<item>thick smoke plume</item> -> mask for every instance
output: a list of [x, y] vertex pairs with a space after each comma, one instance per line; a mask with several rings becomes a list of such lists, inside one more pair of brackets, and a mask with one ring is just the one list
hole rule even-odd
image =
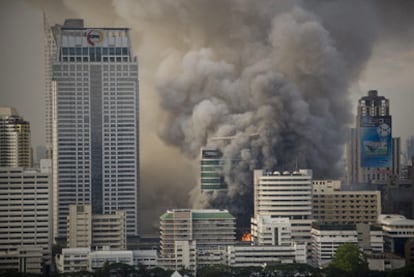
[[[195, 188], [191, 201], [194, 207], [229, 208], [235, 215], [244, 216], [243, 222], [250, 216], [252, 199], [252, 169], [293, 170], [297, 168], [312, 168], [316, 177], [338, 177], [341, 170], [338, 164], [342, 154], [345, 129], [352, 121], [348, 87], [358, 77], [370, 55], [374, 42], [381, 36], [393, 36], [394, 25], [383, 22], [398, 22], [399, 34], [407, 34], [407, 21], [412, 23], [412, 18], [406, 11], [413, 11], [413, 5], [406, 1], [393, 1], [395, 16], [388, 14], [390, 1], [355, 1], [225, 0], [151, 0], [105, 0], [106, 8], [98, 1], [62, 1], [65, 7], [86, 19], [87, 25], [91, 20], [91, 12], [95, 6], [95, 23], [98, 27], [110, 18], [111, 22], [129, 26], [138, 45], [137, 50], [140, 61], [142, 92], [149, 93], [155, 86], [159, 97], [146, 103], [156, 110], [155, 101], [161, 108], [151, 126], [158, 124], [158, 132], [163, 141], [173, 147], [178, 147], [189, 159], [197, 160], [201, 146], [215, 146], [223, 151], [225, 178], [229, 188], [227, 193], [203, 195]], [[144, 159], [143, 186], [162, 188], [179, 197], [169, 174], [148, 174]], [[183, 168], [182, 176], [191, 176], [193, 181], [189, 186], [196, 186], [196, 177]], [[161, 162], [157, 170], [168, 170]], [[152, 203], [153, 197], [142, 197]], [[152, 149], [149, 142], [145, 149]]]
[[[161, 107], [170, 114], [161, 130], [161, 136], [167, 143], [176, 145], [191, 158], [196, 158], [204, 145], [215, 146], [223, 151], [225, 180], [228, 185], [228, 192], [224, 195], [220, 193], [196, 197], [196, 205], [228, 208], [234, 213], [248, 217], [250, 206], [245, 203], [252, 203], [252, 170], [257, 168], [287, 170], [294, 170], [296, 165], [302, 168], [312, 168], [318, 175], [333, 176], [339, 172], [335, 166], [341, 156], [344, 130], [350, 119], [350, 106], [348, 100], [347, 87], [350, 80], [350, 73], [341, 53], [336, 49], [334, 41], [317, 16], [301, 7], [298, 3], [290, 1], [264, 1], [261, 6], [251, 1], [226, 1], [220, 5], [227, 11], [220, 17], [201, 22], [196, 34], [201, 38], [201, 43], [185, 52], [171, 51], [161, 63], [157, 76], [157, 88], [161, 96]], [[180, 16], [184, 25], [193, 24], [194, 13], [189, 9], [188, 13]], [[196, 11], [205, 11], [199, 1], [188, 6], [188, 1], [182, 1], [182, 5], [192, 9], [199, 4]], [[219, 140], [222, 137], [232, 138]]]

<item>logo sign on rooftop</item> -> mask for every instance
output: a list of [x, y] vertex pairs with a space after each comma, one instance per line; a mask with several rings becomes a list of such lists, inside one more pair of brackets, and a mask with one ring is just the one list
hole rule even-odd
[[103, 41], [104, 35], [102, 31], [98, 30], [89, 30], [88, 32], [87, 30], [86, 37], [87, 41], [90, 45], [94, 46], [94, 45]]

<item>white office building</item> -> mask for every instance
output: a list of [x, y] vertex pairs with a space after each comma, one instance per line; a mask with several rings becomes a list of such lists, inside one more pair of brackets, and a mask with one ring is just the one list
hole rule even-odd
[[97, 251], [91, 251], [90, 248], [63, 248], [61, 254], [57, 255], [55, 259], [58, 272], [63, 273], [67, 273], [85, 271], [93, 272], [107, 264], [120, 263], [130, 265], [136, 267], [142, 265], [149, 268], [157, 267], [158, 263], [157, 250], [137, 250], [133, 251], [129, 250], [109, 250], [105, 249]]
[[256, 219], [260, 216], [269, 216], [272, 218], [289, 218], [291, 226], [292, 239], [298, 242], [309, 242], [312, 219], [312, 171], [303, 169], [293, 172], [286, 172], [281, 173], [277, 171], [273, 172], [268, 172], [261, 170], [254, 170], [254, 216]]
[[89, 267], [89, 260], [90, 248], [63, 248], [61, 254], [55, 256], [55, 262], [58, 272], [65, 273], [72, 272], [87, 271]]
[[36, 273], [41, 273], [43, 264], [45, 265], [50, 264], [51, 260], [52, 234], [52, 211], [51, 182], [49, 174], [35, 169], [24, 169], [20, 167], [0, 167], [0, 270], [18, 270], [19, 272]]
[[412, 247], [407, 247], [413, 242], [410, 240], [414, 239], [414, 219], [407, 219], [404, 215], [390, 214], [383, 214], [378, 217], [378, 223], [381, 225], [384, 232], [384, 247], [387, 252], [390, 252], [406, 258], [408, 261], [412, 261], [413, 251]]
[[252, 241], [254, 245], [288, 245], [292, 244], [291, 227], [290, 223], [289, 218], [271, 218], [271, 215], [261, 216], [260, 215], [256, 218], [252, 218], [251, 223], [251, 231]]
[[350, 225], [328, 224], [323, 224], [315, 223], [312, 225], [311, 238], [311, 246], [312, 266], [321, 268], [327, 266], [332, 259], [339, 246], [348, 243], [358, 245], [362, 250], [368, 254], [380, 254], [384, 252], [383, 243], [383, 234], [381, 228], [377, 226], [365, 224]]
[[306, 249], [307, 249], [305, 244], [300, 244], [292, 243], [289, 245], [264, 245], [260, 246], [244, 245], [236, 245], [228, 246], [226, 259], [229, 266], [236, 267], [255, 267], [264, 266], [272, 264], [306, 263], [307, 261]]
[[70, 204], [91, 204], [93, 214], [110, 214], [123, 209], [126, 213], [127, 234], [132, 237], [138, 235], [139, 153], [139, 143], [138, 66], [136, 57], [132, 53], [128, 28], [89, 28], [84, 26], [81, 19], [65, 20], [64, 26], [57, 25], [51, 28], [53, 38], [48, 41], [53, 45], [49, 46], [51, 56], [48, 60], [51, 64], [50, 88], [47, 97], [52, 120], [48, 120], [47, 130], [52, 130], [53, 179], [54, 193], [54, 234], [57, 241], [66, 240], [66, 223]]

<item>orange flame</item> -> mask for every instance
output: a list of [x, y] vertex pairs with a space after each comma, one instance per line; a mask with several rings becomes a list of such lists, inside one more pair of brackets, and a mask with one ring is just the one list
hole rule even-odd
[[252, 238], [251, 233], [245, 232], [247, 233], [244, 233], [241, 239], [243, 241], [248, 241], [250, 242]]

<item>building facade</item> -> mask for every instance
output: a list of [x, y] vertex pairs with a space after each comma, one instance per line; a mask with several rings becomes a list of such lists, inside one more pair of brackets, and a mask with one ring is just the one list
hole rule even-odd
[[224, 180], [224, 176], [223, 172], [224, 162], [221, 151], [216, 148], [203, 147], [200, 152], [200, 181], [201, 191], [204, 192], [214, 191], [221, 190], [227, 190], [227, 185]]
[[139, 153], [139, 131], [138, 66], [136, 57], [132, 55], [128, 28], [86, 28], [80, 19], [66, 20], [63, 26], [57, 25], [51, 28], [53, 38], [49, 42], [54, 45], [49, 46], [51, 56], [48, 60], [51, 64], [50, 88], [51, 98], [47, 97], [52, 119], [47, 121], [47, 130], [52, 130], [53, 181], [54, 189], [54, 235], [58, 241], [67, 239], [66, 221], [70, 204], [91, 204], [93, 214], [111, 214], [118, 210], [124, 210], [126, 214], [128, 236], [138, 235]]
[[32, 167], [32, 154], [30, 132], [30, 124], [21, 117], [14, 108], [8, 107], [0, 107], [0, 167]]
[[291, 226], [289, 218], [273, 218], [269, 215], [265, 216], [257, 216], [257, 218], [252, 218], [251, 223], [251, 231], [252, 243], [255, 245], [292, 245]]
[[355, 244], [370, 254], [380, 254], [384, 252], [383, 243], [383, 234], [381, 228], [377, 226], [362, 224], [353, 225], [351, 224], [344, 225], [336, 224], [327, 224], [313, 223], [311, 234], [311, 246], [312, 266], [320, 268], [327, 266], [333, 257], [339, 246], [346, 243]]
[[0, 270], [18, 270], [19, 272], [36, 273], [41, 273], [44, 265], [50, 264], [51, 260], [52, 242], [52, 214], [51, 179], [49, 174], [33, 169], [24, 169], [20, 167], [0, 167]]
[[[382, 96], [379, 96], [377, 90], [369, 90], [368, 95], [359, 99], [356, 120], [356, 136], [350, 138], [357, 141], [349, 141], [348, 144], [356, 147], [349, 147], [349, 149], [354, 149], [356, 153], [348, 153], [348, 177], [357, 176], [357, 183], [364, 184], [378, 183], [389, 183], [393, 173], [400, 170], [392, 167], [400, 165], [396, 162], [400, 154], [393, 151], [392, 130], [392, 118], [390, 114], [390, 107], [389, 100]], [[356, 161], [356, 165], [350, 163]]]
[[[166, 268], [173, 269], [180, 268], [179, 262], [183, 254], [177, 255], [178, 251], [185, 252], [188, 257], [187, 262], [196, 261], [197, 251], [201, 253], [206, 250], [215, 250], [220, 251], [226, 247], [235, 243], [235, 218], [226, 210], [215, 210], [213, 209], [199, 210], [177, 209], [179, 210], [169, 210], [160, 217], [160, 264]], [[199, 261], [202, 263], [202, 259]]]
[[234, 267], [263, 267], [267, 265], [280, 264], [302, 263], [306, 263], [306, 248], [304, 244], [299, 245], [294, 244], [290, 245], [278, 245], [256, 246], [233, 245], [228, 247], [227, 252], [227, 265]]
[[58, 272], [63, 273], [69, 273], [83, 271], [93, 272], [102, 267], [107, 263], [121, 263], [133, 266], [137, 268], [142, 265], [148, 268], [155, 268], [158, 264], [157, 250], [137, 250], [133, 251], [127, 250], [119, 250], [115, 251], [111, 250], [105, 250], [93, 251], [89, 248], [63, 248], [61, 254], [57, 255], [55, 259]]
[[126, 215], [125, 211], [120, 210], [115, 212], [112, 214], [97, 215], [93, 215], [92, 222], [92, 245], [93, 249], [103, 249], [108, 246], [111, 250], [123, 250], [127, 249], [127, 236]]
[[347, 132], [345, 148], [346, 165], [345, 169], [346, 173], [345, 178], [345, 183], [350, 186], [354, 184], [358, 184], [358, 142], [357, 129], [355, 128], [349, 128]]
[[117, 211], [112, 214], [106, 214], [102, 215], [98, 214], [92, 214], [92, 209], [91, 205], [70, 205], [67, 227], [67, 248], [90, 248], [94, 250], [100, 250], [104, 249], [115, 250], [124, 250], [127, 248], [126, 221], [126, 215], [125, 211]]
[[405, 216], [393, 214], [383, 214], [378, 217], [378, 222], [382, 227], [384, 234], [384, 247], [386, 252], [390, 252], [400, 256], [404, 258], [409, 262], [411, 261], [413, 254], [412, 252], [414, 248], [411, 246], [413, 242], [412, 241], [414, 238], [414, 219], [407, 219]]
[[92, 210], [90, 205], [69, 205], [69, 214], [67, 218], [67, 248], [88, 248], [92, 247]]
[[260, 216], [269, 216], [272, 218], [289, 218], [291, 226], [292, 239], [298, 242], [310, 242], [310, 234], [312, 219], [312, 174], [311, 170], [306, 170], [302, 169], [294, 172], [266, 172], [262, 170], [254, 170], [254, 216], [256, 219]]
[[321, 190], [314, 190], [313, 195], [313, 220], [328, 223], [346, 224], [367, 223], [376, 223], [378, 217], [381, 213], [381, 195], [380, 191], [331, 191], [326, 189], [322, 192]]

